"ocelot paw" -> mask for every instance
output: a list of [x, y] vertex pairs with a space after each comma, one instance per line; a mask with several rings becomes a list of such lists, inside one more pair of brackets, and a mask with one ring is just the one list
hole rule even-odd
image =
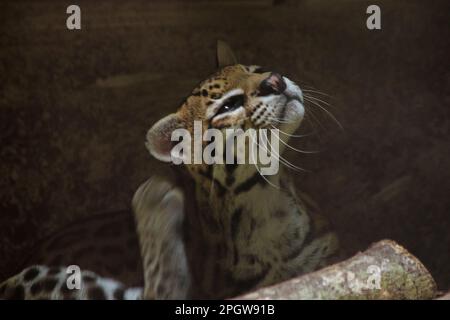
[[144, 299], [180, 299], [187, 298], [190, 285], [190, 276], [185, 249], [182, 225], [184, 214], [184, 199], [182, 191], [168, 180], [160, 177], [152, 177], [140, 186], [133, 197], [132, 204], [136, 220], [137, 230], [139, 238], [143, 263], [145, 283]]
[[168, 180], [158, 176], [155, 176], [150, 178], [145, 182], [139, 186], [132, 199], [132, 206], [135, 214], [140, 214], [158, 212], [182, 212], [183, 208], [183, 195], [180, 189]]

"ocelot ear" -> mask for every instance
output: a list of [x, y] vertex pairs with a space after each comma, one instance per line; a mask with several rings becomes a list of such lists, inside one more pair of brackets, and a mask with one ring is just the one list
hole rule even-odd
[[183, 123], [177, 114], [173, 113], [161, 119], [152, 126], [148, 131], [146, 137], [146, 142], [145, 144], [150, 153], [157, 159], [164, 162], [171, 162], [171, 151], [173, 146], [173, 142], [171, 141], [171, 137], [173, 130], [183, 128]]
[[229, 45], [225, 42], [221, 40], [217, 40], [217, 64], [219, 68], [221, 68], [227, 66], [234, 65], [238, 63], [235, 55]]

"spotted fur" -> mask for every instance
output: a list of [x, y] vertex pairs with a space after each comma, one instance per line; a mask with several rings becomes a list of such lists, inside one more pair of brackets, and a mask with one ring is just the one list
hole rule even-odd
[[136, 300], [142, 297], [142, 288], [126, 288], [119, 282], [112, 279], [102, 277], [90, 271], [81, 271], [81, 277], [80, 288], [69, 289], [68, 278], [71, 275], [66, 272], [66, 267], [50, 267], [39, 265], [35, 265], [25, 269], [20, 273], [11, 278], [0, 286], [0, 294], [1, 298], [19, 300], [23, 299], [44, 300], [54, 299], [77, 300], [110, 300], [114, 299], [127, 300]]
[[[53, 237], [37, 253], [59, 252], [61, 258], [28, 268], [0, 285], [0, 297], [13, 298], [89, 299], [142, 298], [146, 299], [187, 298], [227, 298], [256, 288], [273, 284], [324, 266], [337, 249], [337, 238], [310, 199], [297, 191], [289, 175], [281, 168], [277, 175], [263, 177], [255, 165], [247, 164], [187, 164], [170, 173], [155, 175], [138, 188], [132, 202], [135, 224], [131, 223], [133, 215], [123, 215], [117, 220], [121, 226], [114, 231], [113, 218], [88, 222]], [[176, 112], [160, 120], [148, 131], [146, 145], [151, 154], [161, 161], [170, 162], [171, 132], [177, 128], [183, 128], [193, 133], [193, 120], [201, 120], [203, 129], [214, 128], [221, 130], [229, 128], [256, 129], [276, 127], [285, 133], [280, 139], [287, 143], [289, 135], [295, 131], [301, 123], [305, 112], [301, 89], [289, 79], [273, 72], [267, 72], [260, 67], [237, 64], [228, 46], [220, 42], [218, 50], [220, 70], [199, 84]], [[77, 237], [83, 229], [88, 234], [103, 234], [105, 241], [91, 241], [91, 246], [85, 247], [81, 238], [72, 262], [63, 259], [68, 234]], [[67, 276], [62, 266], [82, 263], [83, 267], [84, 286], [81, 291], [65, 293], [64, 286]], [[99, 258], [115, 256], [93, 265], [87, 253], [97, 252]], [[233, 108], [224, 108], [233, 98]], [[43, 260], [36, 258], [29, 263], [38, 263]], [[111, 268], [118, 265], [129, 271]], [[143, 289], [129, 288], [139, 284]], [[133, 262], [140, 263], [141, 267], [136, 267]], [[280, 144], [280, 154], [285, 144]], [[81, 258], [86, 253], [86, 262]], [[96, 251], [98, 246], [104, 250]], [[123, 226], [129, 226], [125, 232]]]

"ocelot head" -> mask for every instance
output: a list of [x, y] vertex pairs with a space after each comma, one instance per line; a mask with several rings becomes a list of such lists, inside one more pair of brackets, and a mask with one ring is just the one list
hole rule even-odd
[[[251, 151], [250, 147], [251, 143], [255, 143], [259, 149], [265, 148], [267, 156], [282, 152], [290, 134], [298, 128], [304, 116], [303, 94], [300, 88], [293, 81], [278, 73], [266, 70], [256, 65], [243, 65], [236, 62], [235, 56], [227, 44], [219, 40], [217, 48], [218, 71], [200, 83], [190, 94], [176, 112], [168, 115], [154, 124], [148, 132], [146, 145], [151, 154], [156, 158], [165, 162], [183, 162], [191, 173], [211, 173], [211, 161], [207, 161], [206, 156], [200, 159], [201, 163], [195, 162], [194, 153], [197, 151], [194, 140], [200, 138], [203, 152], [211, 142], [218, 143], [217, 137], [212, 138], [205, 132], [221, 132], [223, 139], [221, 156], [229, 169], [228, 162], [224, 153], [228, 152], [227, 148], [235, 149], [233, 156], [237, 155], [238, 144], [231, 143], [226, 130], [232, 129], [237, 133], [235, 137], [251, 128], [256, 135], [245, 135], [245, 159], [234, 161], [258, 170], [261, 161], [259, 157], [250, 159]], [[177, 131], [186, 134], [192, 138], [189, 151], [185, 150], [174, 152], [174, 147], [183, 139], [178, 135], [173, 133]], [[277, 151], [273, 147], [273, 138], [282, 140], [277, 146]], [[249, 160], [253, 160], [256, 165], [248, 166]], [[213, 161], [214, 167], [220, 166], [217, 161]], [[186, 155], [192, 162], [186, 164]], [[253, 155], [258, 154], [259, 150], [254, 150]], [[210, 153], [202, 152], [199, 157]], [[217, 157], [215, 149], [211, 154]], [[264, 129], [264, 135], [259, 135]], [[265, 136], [266, 142], [262, 140]]]

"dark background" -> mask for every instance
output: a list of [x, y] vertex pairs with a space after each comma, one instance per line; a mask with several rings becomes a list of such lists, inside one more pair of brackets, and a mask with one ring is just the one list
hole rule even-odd
[[[450, 186], [449, 109], [450, 105], [449, 42], [450, 38], [448, 1], [296, 1], [228, 1], [91, 1], [77, 1], [82, 11], [82, 31], [68, 31], [65, 26], [67, 1], [2, 1], [0, 5], [0, 142], [0, 279], [19, 271], [17, 262], [37, 240], [69, 222], [100, 212], [127, 207], [136, 187], [160, 166], [147, 152], [143, 144], [146, 131], [156, 120], [174, 110], [197, 83], [215, 70], [215, 40], [224, 39], [234, 48], [242, 63], [262, 65], [287, 75], [300, 84], [312, 86], [329, 94], [330, 109], [343, 125], [343, 131], [323, 112], [310, 105], [322, 125], [312, 120], [308, 125], [318, 133], [308, 138], [296, 139], [293, 145], [306, 149], [321, 149], [321, 153], [312, 155], [290, 154], [292, 162], [312, 171], [308, 173], [294, 173], [299, 188], [312, 196], [335, 225], [347, 254], [352, 254], [383, 238], [394, 239], [420, 258], [431, 271], [441, 289], [450, 288]], [[366, 27], [366, 7], [378, 3], [382, 12], [382, 31], [369, 31]]]

